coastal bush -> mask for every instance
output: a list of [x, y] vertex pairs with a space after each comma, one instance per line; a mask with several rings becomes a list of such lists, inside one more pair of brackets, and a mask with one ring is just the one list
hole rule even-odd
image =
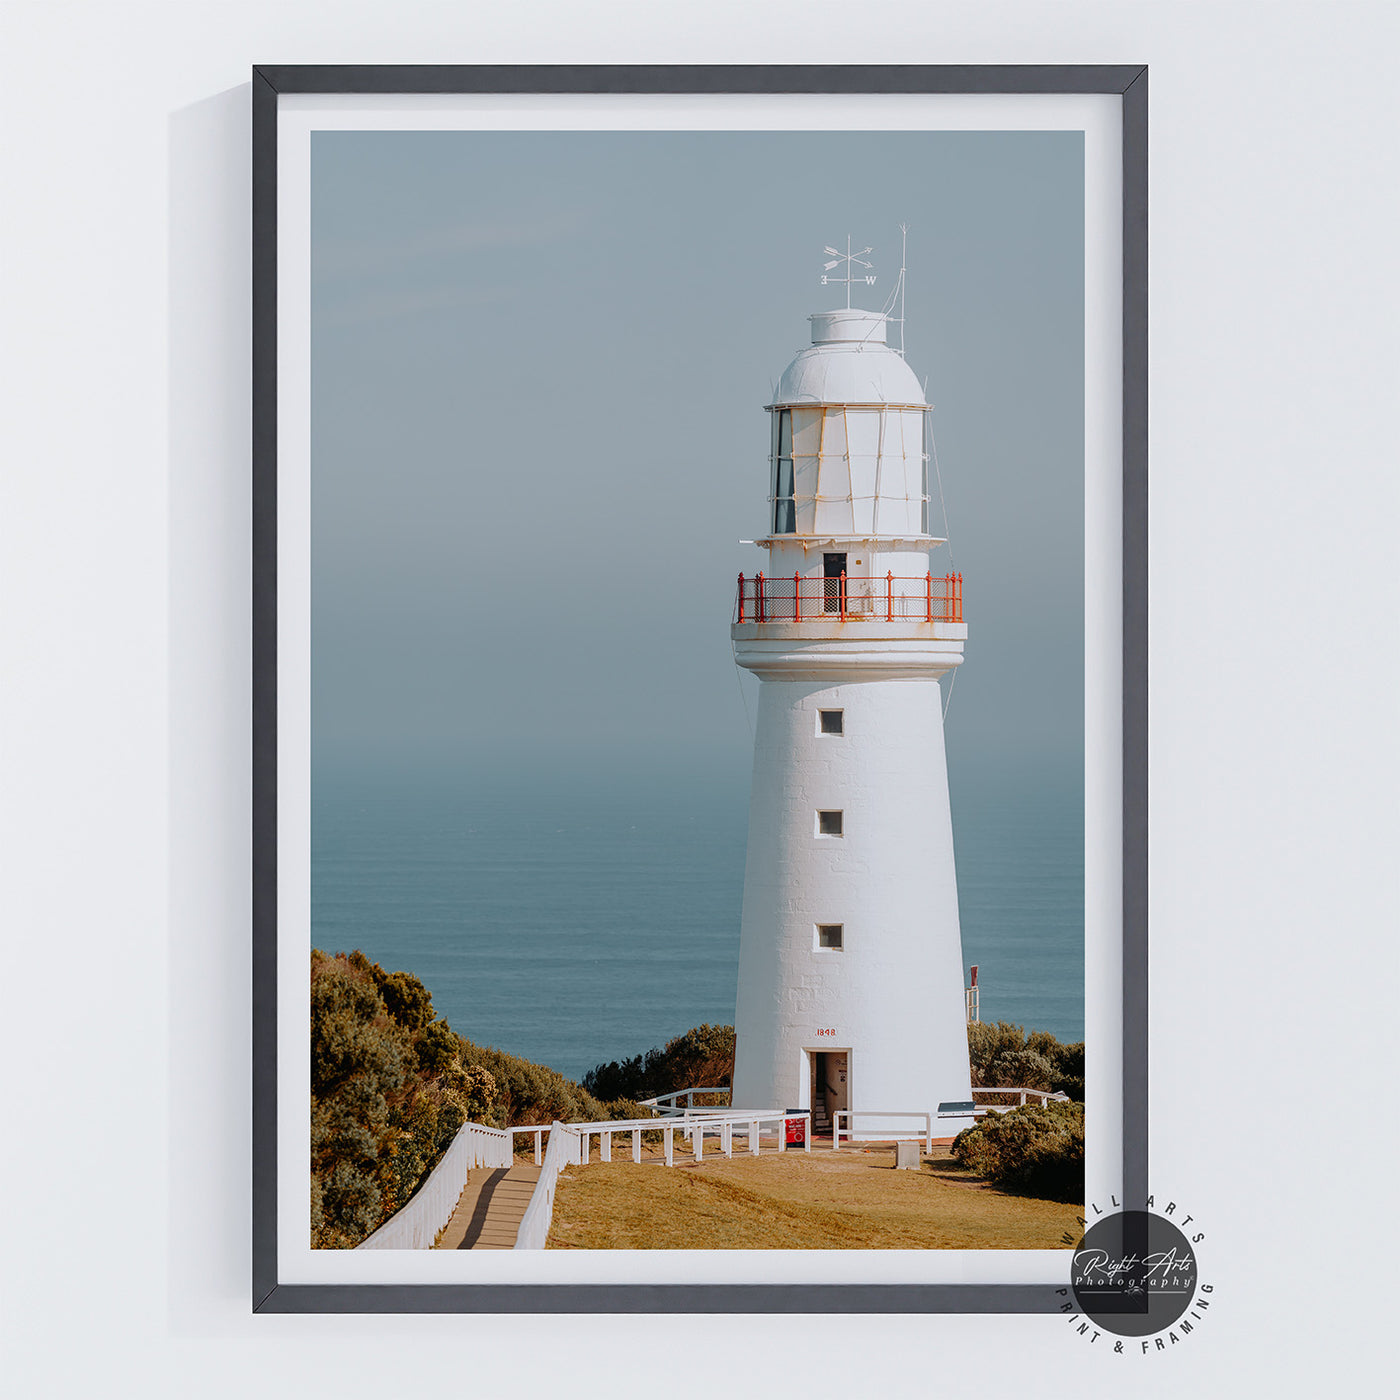
[[402, 1026], [410, 1030], [421, 1030], [434, 1020], [431, 996], [422, 982], [411, 974], [400, 971], [388, 975], [381, 984], [379, 989], [389, 1014]]
[[1020, 1025], [1006, 1022], [987, 1023], [975, 1022], [967, 1026], [972, 1086], [986, 1088], [1005, 1086], [1043, 1089], [1067, 1094], [1071, 1100], [1082, 1102], [1084, 1098], [1084, 1042], [1064, 1044], [1047, 1032], [1032, 1031], [1028, 1036]]
[[626, 1059], [600, 1064], [583, 1076], [582, 1085], [585, 1090], [605, 1100], [623, 1098], [636, 1101], [696, 1086], [729, 1086], [732, 1082], [736, 1034], [732, 1025], [712, 1025], [705, 1023], [669, 1040], [666, 1045]]
[[666, 1068], [674, 1082], [660, 1092], [695, 1086], [729, 1086], [732, 1082], [735, 1048], [735, 1033], [732, 1025], [711, 1025], [707, 1023], [692, 1029], [667, 1043], [664, 1052]]
[[479, 1065], [493, 1075], [495, 1090], [488, 1117], [481, 1120], [495, 1126], [513, 1126], [537, 1123], [595, 1121], [608, 1118], [606, 1105], [594, 1095], [553, 1069], [491, 1047], [479, 1047], [458, 1034], [460, 1057], [464, 1063]]
[[352, 1248], [376, 1228], [383, 1215], [381, 1193], [373, 1174], [343, 1159], [333, 1164], [327, 1176], [319, 1182], [321, 1188], [316, 1200], [319, 1211], [313, 1225], [313, 1247], [330, 1248]]
[[430, 1022], [424, 1027], [415, 1047], [418, 1065], [426, 1073], [430, 1075], [441, 1073], [460, 1055], [459, 1039], [444, 1020]]
[[657, 1116], [654, 1110], [630, 1099], [620, 1098], [608, 1102], [604, 1105], [606, 1118], [623, 1121], [653, 1118]]
[[1045, 1056], [1028, 1049], [1001, 1052], [982, 1072], [989, 1085], [1011, 1085], [1020, 1087], [1050, 1090], [1054, 1088], [1055, 1068]]
[[1042, 1105], [1026, 1105], [1003, 1114], [989, 1113], [975, 1125], [959, 1133], [952, 1144], [952, 1156], [964, 1166], [1001, 1189], [1011, 1193], [1064, 1202], [1082, 1202], [1084, 1197], [1084, 1108], [1082, 1103], [1058, 1101]]
[[641, 1055], [597, 1065], [583, 1076], [581, 1083], [589, 1091], [604, 1098], [627, 1095], [636, 1098], [655, 1096], [648, 1091], [648, 1060], [655, 1064], [663, 1052], [658, 1048]]
[[[498, 1127], [650, 1117], [635, 1099], [650, 1096], [616, 1088], [600, 1094], [545, 1066], [494, 1048], [478, 1046], [434, 1016], [430, 990], [410, 972], [387, 971], [358, 950], [333, 955], [311, 951], [312, 1244], [321, 1248], [353, 1248], [410, 1199], [467, 1120]], [[661, 1091], [690, 1084], [728, 1084], [733, 1060], [733, 1029], [704, 1025], [672, 1040], [665, 1048], [628, 1062], [633, 1080], [649, 1058], [663, 1079]], [[533, 1141], [522, 1134], [515, 1146], [533, 1152]], [[688, 1077], [669, 1083], [672, 1073]]]
[[432, 1020], [431, 999], [422, 983], [409, 973], [387, 973], [359, 952], [332, 956], [313, 949], [311, 961], [311, 1232], [313, 1248], [353, 1248], [409, 1199], [468, 1118], [488, 1122], [500, 1096], [491, 1069], [462, 1054], [463, 1043], [444, 1022]]
[[1046, 1057], [1053, 1066], [1054, 1072], [1051, 1088], [1066, 1093], [1072, 1100], [1083, 1102], [1085, 1094], [1085, 1046], [1083, 1041], [1064, 1045], [1046, 1032], [1032, 1032], [1027, 1038], [1027, 1048]]

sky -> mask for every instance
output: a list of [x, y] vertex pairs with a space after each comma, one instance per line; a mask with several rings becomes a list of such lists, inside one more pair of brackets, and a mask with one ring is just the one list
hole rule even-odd
[[899, 273], [900, 223], [909, 225], [906, 351], [931, 400], [950, 545], [933, 551], [932, 572], [962, 571], [969, 642], [948, 703], [950, 765], [1080, 765], [1083, 748], [1083, 147], [1079, 132], [892, 133], [317, 132], [312, 139], [313, 757], [319, 773], [360, 765], [499, 768], [524, 774], [670, 766], [746, 775], [756, 682], [733, 666], [728, 633], [736, 576], [764, 567], [764, 552], [737, 542], [765, 533], [769, 435], [764, 406], [783, 367], [809, 340], [808, 314], [843, 302], [843, 291], [819, 286], [824, 244], [871, 244], [877, 284], [856, 302], [880, 307]]

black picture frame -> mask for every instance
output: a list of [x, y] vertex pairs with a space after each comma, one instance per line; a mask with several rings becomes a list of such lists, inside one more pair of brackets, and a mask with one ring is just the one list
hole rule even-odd
[[252, 1308], [258, 1313], [603, 1313], [607, 1312], [706, 1313], [1047, 1313], [1060, 1311], [1065, 1297], [1052, 1285], [977, 1284], [801, 1285], [378, 1285], [279, 1284], [277, 1253], [277, 897], [278, 679], [277, 477], [278, 99], [290, 94], [1110, 94], [1122, 99], [1122, 1181], [1127, 1200], [1145, 1200], [1148, 1189], [1148, 1112], [1147, 431], [1148, 75], [1146, 65], [1024, 66], [258, 66], [252, 73], [253, 306], [252, 311], [253, 698], [252, 1153]]

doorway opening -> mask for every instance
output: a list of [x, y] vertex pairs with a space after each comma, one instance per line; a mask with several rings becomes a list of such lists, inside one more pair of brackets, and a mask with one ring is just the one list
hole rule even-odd
[[847, 552], [826, 552], [823, 556], [824, 594], [823, 611], [827, 613], [845, 612], [845, 597], [847, 561]]
[[831, 1137], [835, 1112], [850, 1109], [849, 1094], [850, 1053], [848, 1049], [808, 1050], [810, 1103], [814, 1136]]

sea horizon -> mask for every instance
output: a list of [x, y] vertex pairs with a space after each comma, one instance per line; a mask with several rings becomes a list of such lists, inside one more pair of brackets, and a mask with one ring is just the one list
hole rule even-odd
[[[645, 1052], [700, 1023], [733, 1023], [748, 812], [748, 775], [736, 765], [678, 763], [651, 772], [581, 761], [570, 767], [513, 770], [498, 762], [374, 768], [356, 764], [318, 765], [312, 800], [312, 943], [327, 953], [358, 949], [390, 971], [407, 970], [429, 987], [436, 1012], [469, 1040], [543, 1063], [576, 1080], [597, 1064]], [[952, 764], [950, 774], [964, 966], [979, 965], [982, 1021], [1008, 1020], [1071, 1041], [1083, 1039], [1083, 801], [1078, 773], [1037, 766]]]

